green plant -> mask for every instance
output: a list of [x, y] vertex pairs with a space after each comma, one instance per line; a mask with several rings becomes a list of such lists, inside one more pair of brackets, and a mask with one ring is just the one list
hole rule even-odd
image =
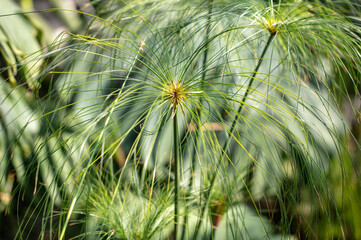
[[[50, 239], [54, 233], [61, 239], [73, 237], [96, 239], [190, 239], [220, 238], [234, 239], [291, 238], [318, 237], [311, 225], [318, 220], [312, 217], [312, 212], [322, 208], [328, 220], [341, 223], [338, 229], [328, 226], [338, 238], [344, 230], [342, 217], [328, 206], [336, 204], [327, 177], [332, 170], [329, 166], [345, 156], [348, 132], [346, 123], [333, 94], [349, 94], [334, 79], [331, 69], [336, 67], [340, 71], [350, 65], [360, 71], [360, 29], [338, 10], [337, 6], [305, 1], [280, 3], [257, 1], [237, 3], [230, 1], [166, 1], [161, 4], [156, 1], [113, 1], [104, 6], [110, 12], [102, 12], [102, 18], [95, 16], [86, 34], [73, 34], [47, 53], [54, 56], [55, 61], [40, 75], [41, 79], [55, 79], [47, 95], [38, 102], [42, 110], [43, 127], [51, 132], [48, 139], [56, 139], [51, 157], [65, 164], [56, 168], [58, 177], [64, 178], [57, 194], [61, 207], [59, 214], [54, 212], [55, 202], [49, 194], [43, 218], [43, 239], [48, 224]], [[357, 91], [357, 81], [351, 73], [347, 72]], [[70, 159], [76, 159], [77, 163], [67, 168]], [[344, 163], [340, 160], [338, 167], [342, 170]], [[41, 154], [41, 146], [33, 155]], [[56, 156], [59, 151], [66, 155]]]

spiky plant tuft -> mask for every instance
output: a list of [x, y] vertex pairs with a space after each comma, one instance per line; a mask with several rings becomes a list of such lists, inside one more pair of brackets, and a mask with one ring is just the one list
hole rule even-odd
[[198, 91], [191, 91], [188, 86], [185, 85], [187, 84], [183, 84], [179, 81], [174, 80], [170, 83], [166, 83], [162, 90], [162, 94], [164, 95], [164, 101], [169, 101], [170, 103], [170, 108], [172, 108], [173, 112], [172, 116], [174, 117], [176, 113], [178, 108], [180, 109], [185, 116], [187, 115], [185, 111], [185, 109], [190, 109], [187, 105], [191, 104], [190, 103], [189, 99], [191, 99], [198, 94], [198, 95], [202, 92]]

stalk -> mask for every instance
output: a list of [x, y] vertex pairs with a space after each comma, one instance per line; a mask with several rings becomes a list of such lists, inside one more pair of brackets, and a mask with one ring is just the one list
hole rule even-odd
[[177, 112], [175, 112], [175, 114], [173, 118], [173, 128], [174, 154], [175, 174], [175, 180], [174, 184], [175, 190], [175, 196], [174, 217], [174, 239], [178, 238], [177, 237], [177, 233], [178, 215], [178, 202], [179, 196], [178, 192], [179, 188], [178, 171], [178, 164], [179, 166], [178, 159], [178, 129]]
[[68, 212], [67, 216], [59, 238], [60, 240], [64, 239], [66, 230], [69, 223], [70, 218], [72, 214], [76, 203], [79, 198], [80, 195], [83, 190], [83, 188], [82, 186], [85, 180], [85, 178], [89, 169], [91, 165], [92, 160], [94, 160], [95, 155], [98, 148], [100, 144], [100, 139], [102, 138], [99, 138], [93, 152], [87, 163], [87, 164], [86, 168], [85, 168], [82, 176], [77, 188], [75, 196], [73, 199], [69, 209]]
[[[263, 59], [267, 51], [270, 46], [272, 41], [275, 36], [275, 34], [270, 34], [270, 35], [266, 44], [264, 48], [256, 66], [251, 77], [245, 93], [242, 100], [234, 120], [233, 121], [230, 130], [230, 137], [227, 139], [222, 148], [222, 151], [218, 160], [218, 164], [223, 159], [230, 144], [235, 128], [240, 116], [240, 114], [242, 111], [246, 100], [258, 71], [263, 61]], [[210, 200], [210, 194], [213, 189], [215, 181], [217, 176], [217, 172], [214, 172], [211, 179], [210, 186], [205, 192], [205, 195], [206, 203], [202, 206], [201, 213], [200, 217], [198, 219], [195, 231], [193, 235], [193, 240], [195, 240], [197, 237], [205, 212], [206, 209], [209, 204]]]
[[[105, 122], [104, 127], [104, 128], [98, 138], [97, 141], [94, 151], [88, 161], [87, 165], [79, 183], [79, 186], [73, 199], [70, 207], [63, 227], [59, 238], [61, 240], [65, 237], [65, 232], [69, 223], [69, 221], [75, 205], [79, 197], [82, 190], [83, 190], [82, 186], [91, 163], [94, 158], [96, 153], [96, 149], [98, 149], [101, 140], [105, 131], [105, 129], [115, 108], [115, 103], [117, 102], [121, 95], [124, 89], [132, 71], [138, 58], [138, 55], [141, 50], [141, 48], [139, 48], [139, 49], [136, 56], [135, 56], [130, 69], [128, 72], [126, 77], [119, 91], [116, 99], [110, 109], [108, 113], [108, 116]], [[100, 166], [100, 168], [102, 172], [103, 158], [103, 152], [104, 146], [102, 146], [101, 151], [101, 159]], [[107, 110], [110, 106], [106, 109]]]
[[[206, 66], [208, 59], [208, 49], [209, 37], [211, 26], [211, 15], [213, 8], [213, 0], [208, 1], [208, 12], [207, 25], [205, 39], [205, 49], [203, 58], [202, 69], [202, 88], [203, 90], [206, 74]], [[192, 155], [191, 167], [195, 165], [197, 153], [197, 149], [199, 148], [198, 143], [199, 135], [199, 131], [195, 131], [195, 142], [196, 144], [194, 148], [194, 151]], [[187, 204], [185, 204], [185, 213], [183, 226], [181, 239], [183, 240], [185, 239], [185, 235], [187, 222], [187, 214], [188, 210], [187, 208]], [[189, 179], [188, 189], [189, 188], [190, 190], [193, 182], [193, 175], [191, 171], [190, 181]], [[200, 106], [196, 111], [196, 116], [199, 116], [199, 120], [201, 121], [201, 115]]]

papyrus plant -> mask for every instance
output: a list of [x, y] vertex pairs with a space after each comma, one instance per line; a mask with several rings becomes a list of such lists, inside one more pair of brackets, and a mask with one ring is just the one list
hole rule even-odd
[[[347, 72], [348, 65], [360, 70], [359, 28], [340, 11], [336, 3], [332, 5], [302, 1], [280, 3], [259, 1], [242, 2], [226, 1], [149, 1], [113, 1], [103, 6], [102, 18], [94, 16], [86, 34], [72, 34], [47, 54], [54, 54], [56, 60], [41, 77], [50, 77], [54, 81], [47, 97], [40, 100], [47, 109], [44, 113], [49, 127], [67, 153], [64, 163], [76, 157], [79, 164], [73, 167], [60, 187], [59, 196], [63, 201], [59, 214], [52, 211], [54, 202], [49, 201], [48, 210], [44, 212], [44, 230], [50, 225], [50, 236], [68, 239], [74, 224], [79, 226], [77, 237], [93, 239], [257, 239], [268, 238], [317, 237], [312, 227], [317, 220], [312, 218], [312, 212], [325, 206], [324, 199], [332, 200], [333, 194], [327, 180], [331, 163], [343, 157], [346, 150], [347, 124], [334, 98], [334, 94], [344, 88], [338, 88], [331, 69]], [[329, 208], [322, 208], [328, 220], [341, 223], [335, 235], [343, 232], [342, 218]], [[349, 78], [357, 86], [357, 79], [350, 73]], [[338, 167], [342, 168], [344, 163], [340, 161]]]

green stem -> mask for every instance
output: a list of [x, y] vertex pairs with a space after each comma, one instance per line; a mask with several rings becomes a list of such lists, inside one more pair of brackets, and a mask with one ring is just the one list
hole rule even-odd
[[[222, 150], [221, 154], [218, 160], [218, 164], [223, 159], [227, 151], [231, 141], [235, 128], [240, 116], [240, 114], [242, 111], [246, 100], [259, 69], [264, 59], [264, 57], [267, 51], [270, 46], [272, 41], [275, 36], [276, 35], [272, 34], [269, 37], [256, 66], [251, 77], [245, 93], [242, 100], [236, 115], [233, 121], [229, 133], [230, 131], [230, 135], [229, 137], [224, 144]], [[214, 172], [211, 179], [210, 183], [210, 187], [205, 191], [205, 195], [206, 203], [202, 206], [201, 213], [200, 217], [198, 219], [195, 231], [193, 235], [193, 239], [196, 239], [200, 228], [201, 223], [202, 223], [205, 212], [206, 209], [209, 204], [210, 200], [210, 194], [213, 189], [217, 174], [217, 172]]]
[[178, 164], [179, 166], [178, 159], [178, 129], [177, 112], [176, 112], [174, 117], [173, 118], [173, 136], [174, 144], [173, 149], [174, 147], [174, 152], [175, 178], [174, 186], [175, 190], [175, 203], [174, 210], [174, 239], [177, 239], [177, 234], [178, 214], [178, 200], [179, 196], [178, 191], [179, 184], [178, 173]]
[[[119, 91], [117, 98], [113, 103], [109, 111], [108, 116], [105, 122], [104, 127], [97, 141], [94, 151], [89, 159], [86, 167], [79, 183], [79, 185], [74, 198], [73, 199], [68, 212], [66, 219], [59, 238], [61, 240], [65, 237], [65, 233], [71, 216], [75, 205], [79, 197], [82, 190], [83, 190], [82, 186], [91, 163], [94, 158], [96, 153], [96, 148], [97, 150], [99, 146], [107, 125], [113, 112], [115, 109], [115, 103], [117, 102], [121, 95], [128, 79], [134, 67], [138, 57], [138, 55], [136, 55], [134, 59], [131, 67], [127, 74], [127, 75], [121, 88]], [[102, 166], [102, 160], [101, 162], [101, 168]], [[138, 50], [138, 54], [139, 52], [141, 50]]]
[[65, 238], [65, 235], [67, 227], [69, 223], [70, 218], [72, 214], [76, 203], [79, 198], [80, 195], [84, 188], [83, 189], [83, 184], [85, 180], [85, 178], [91, 165], [91, 163], [94, 158], [100, 143], [99, 138], [91, 156], [88, 161], [86, 167], [83, 171], [82, 176], [77, 188], [75, 195], [69, 208], [65, 222], [60, 235], [59, 240], [61, 240]]

